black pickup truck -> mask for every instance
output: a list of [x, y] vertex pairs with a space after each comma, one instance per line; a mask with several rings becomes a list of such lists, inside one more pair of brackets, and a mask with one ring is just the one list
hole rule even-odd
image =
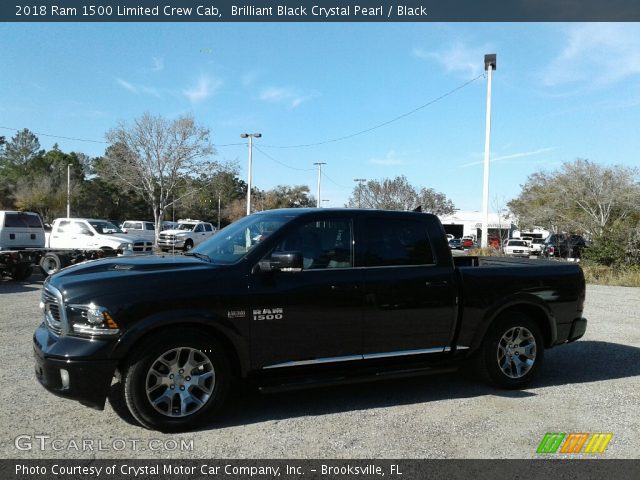
[[242, 380], [272, 390], [447, 371], [462, 365], [474, 365], [488, 382], [503, 388], [521, 388], [528, 384], [540, 368], [545, 349], [581, 338], [588, 322], [582, 316], [586, 285], [579, 265], [538, 260], [451, 256], [443, 228], [436, 216], [421, 213], [347, 209], [283, 209], [254, 214], [232, 224], [184, 256], [102, 259], [66, 268], [45, 280], [42, 292], [43, 322], [34, 335], [37, 380], [50, 392], [102, 410], [114, 376], [120, 380], [122, 396], [133, 416], [144, 426], [165, 431], [182, 431], [201, 425], [209, 415], [219, 411], [232, 384]]

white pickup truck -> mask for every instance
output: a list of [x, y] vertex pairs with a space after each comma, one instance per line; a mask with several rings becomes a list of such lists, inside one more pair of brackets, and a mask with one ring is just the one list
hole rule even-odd
[[113, 250], [118, 254], [149, 253], [153, 252], [153, 242], [124, 234], [121, 229], [107, 220], [76, 218], [59, 218], [54, 220], [51, 230], [46, 237], [46, 247], [53, 249], [88, 249]]
[[169, 230], [165, 230], [160, 233], [158, 241], [158, 245], [162, 251], [166, 251], [176, 249], [180, 249], [187, 251], [213, 236], [217, 229], [210, 223], [197, 220], [186, 219], [184, 220], [179, 220], [177, 228]]
[[70, 218], [55, 219], [50, 232], [46, 232], [38, 214], [31, 212], [9, 211], [0, 211], [0, 276], [7, 275], [16, 280], [25, 280], [30, 276], [33, 266], [39, 266], [46, 275], [52, 274], [64, 267], [88, 260], [117, 255], [130, 255], [136, 253], [152, 253], [154, 243], [123, 234], [116, 226], [105, 220]]

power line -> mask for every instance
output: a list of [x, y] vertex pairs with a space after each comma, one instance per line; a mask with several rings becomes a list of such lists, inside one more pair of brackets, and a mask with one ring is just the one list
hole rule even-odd
[[441, 95], [420, 106], [391, 119], [366, 129], [347, 135], [314, 143], [291, 145], [262, 145], [263, 148], [276, 148], [283, 149], [308, 147], [317, 146], [349, 139], [372, 131], [395, 122], [401, 119], [411, 115], [449, 96], [462, 89], [486, 75], [483, 73], [476, 77]]
[[[95, 140], [78, 138], [62, 136], [49, 134], [38, 132], [30, 132], [36, 135], [41, 136], [61, 139], [93, 143], [108, 144], [108, 142]], [[0, 129], [12, 130], [18, 132], [22, 130], [9, 127], [0, 126]]]
[[[109, 144], [109, 142], [71, 137], [49, 134], [38, 132], [30, 132], [34, 134], [34, 135], [41, 136], [62, 139], [74, 141], [79, 141], [84, 142], [105, 144]], [[238, 146], [245, 145], [245, 143], [231, 143], [229, 144], [213, 144], [214, 147], [219, 147]], [[17, 132], [23, 130], [10, 127], [0, 126], [0, 130], [1, 129], [9, 130]]]
[[262, 154], [266, 157], [275, 162], [287, 168], [298, 171], [313, 171], [316, 169], [310, 168], [306, 169], [302, 168], [299, 168], [288, 165], [276, 159], [270, 155], [265, 152], [255, 145], [252, 147]]
[[354, 188], [348, 186], [342, 185], [336, 182], [328, 176], [327, 176], [325, 172], [322, 172], [322, 176], [324, 177], [332, 183], [337, 186], [344, 189], [351, 190]]
[[[311, 147], [332, 143], [349, 139], [375, 130], [395, 122], [413, 114], [455, 93], [481, 78], [485, 76], [485, 72], [476, 77], [437, 97], [424, 104], [384, 122], [354, 133], [335, 138], [313, 143], [290, 145], [262, 145], [263, 148], [276, 148], [281, 149]], [[36, 135], [46, 137], [82, 142], [104, 144], [109, 144], [109, 142], [90, 139], [63, 136], [37, 132], [31, 132]], [[275, 162], [293, 170], [308, 171], [314, 169], [302, 169], [289, 166], [275, 159], [256, 147], [261, 153]], [[228, 144], [213, 144], [214, 147], [224, 147], [245, 145], [245, 143], [232, 143]], [[19, 133], [20, 129], [10, 127], [0, 126], [0, 129], [10, 130]], [[349, 187], [340, 186], [344, 188]]]

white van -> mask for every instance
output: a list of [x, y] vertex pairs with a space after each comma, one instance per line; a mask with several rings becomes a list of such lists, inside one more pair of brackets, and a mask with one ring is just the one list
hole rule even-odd
[[122, 231], [127, 235], [131, 235], [135, 237], [144, 239], [155, 243], [156, 237], [155, 227], [154, 223], [149, 221], [127, 220], [121, 226]]
[[0, 250], [16, 250], [32, 248], [43, 248], [45, 245], [45, 233], [43, 225], [39, 215], [32, 212], [10, 211], [0, 211]]

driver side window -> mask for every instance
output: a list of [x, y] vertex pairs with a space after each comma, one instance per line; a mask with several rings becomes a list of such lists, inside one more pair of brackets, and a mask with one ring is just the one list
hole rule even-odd
[[353, 266], [352, 231], [350, 219], [325, 219], [306, 223], [291, 233], [276, 247], [275, 252], [301, 252], [303, 259], [303, 270], [313, 270], [335, 268], [349, 268]]

